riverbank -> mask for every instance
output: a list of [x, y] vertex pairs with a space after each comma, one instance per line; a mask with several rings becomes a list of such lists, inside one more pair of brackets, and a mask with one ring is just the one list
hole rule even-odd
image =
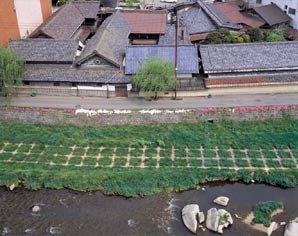
[[215, 181], [236, 181], [266, 183], [288, 187], [298, 186], [298, 121], [285, 117], [285, 119], [261, 121], [223, 121], [212, 123], [204, 122], [194, 123], [133, 126], [114, 126], [101, 128], [89, 127], [36, 125], [7, 122], [0, 122], [0, 185], [15, 187], [19, 185], [35, 190], [43, 187], [59, 189], [68, 188], [82, 191], [101, 190], [107, 194], [117, 194], [125, 196], [138, 196], [151, 195], [165, 191], [180, 191], [192, 188], [197, 188], [199, 184]]

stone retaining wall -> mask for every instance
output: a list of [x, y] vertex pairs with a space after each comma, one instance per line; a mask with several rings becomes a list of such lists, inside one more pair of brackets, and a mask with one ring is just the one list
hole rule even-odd
[[217, 108], [195, 109], [189, 110], [185, 113], [177, 113], [173, 110], [164, 111], [158, 114], [143, 114], [138, 111], [132, 111], [128, 114], [99, 114], [88, 117], [86, 114], [81, 114], [75, 115], [74, 110], [49, 109], [31, 108], [0, 107], [0, 120], [5, 121], [14, 121], [27, 123], [46, 124], [54, 125], [55, 124], [64, 125], [87, 126], [98, 126], [121, 125], [128, 124], [135, 125], [168, 123], [191, 122], [205, 121], [214, 122], [221, 120], [236, 120], [240, 121], [245, 120], [256, 120], [277, 119], [285, 117], [290, 117], [294, 119], [298, 119], [298, 106], [292, 106], [287, 109], [276, 110], [271, 107], [262, 107], [258, 110], [242, 108]]

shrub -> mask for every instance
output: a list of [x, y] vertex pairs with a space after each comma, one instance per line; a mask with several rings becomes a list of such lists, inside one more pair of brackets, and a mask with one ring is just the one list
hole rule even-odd
[[18, 149], [18, 152], [21, 153], [25, 153], [29, 152], [30, 148], [31, 150], [31, 145], [22, 144]]
[[269, 168], [279, 168], [280, 166], [279, 162], [278, 161], [268, 160], [267, 159], [266, 163]]
[[264, 35], [263, 31], [257, 28], [251, 28], [249, 29], [248, 29], [247, 33], [249, 36], [251, 40], [251, 42], [260, 42], [264, 40]]
[[133, 157], [141, 157], [143, 154], [143, 150], [141, 149], [133, 149], [132, 151], [131, 149], [130, 156]]
[[222, 158], [230, 158], [231, 156], [231, 155], [230, 151], [222, 149], [219, 149], [218, 152], [219, 157]]
[[189, 149], [188, 152], [188, 157], [192, 158], [193, 157], [197, 158], [200, 157], [201, 157], [201, 151], [197, 149]]
[[171, 157], [172, 153], [172, 150], [170, 149], [161, 149], [159, 154], [161, 158], [162, 157]]
[[264, 158], [269, 159], [273, 159], [277, 158], [275, 152], [267, 150], [263, 150], [263, 154]]
[[216, 158], [216, 152], [213, 150], [208, 149], [204, 149], [203, 153], [205, 158]]
[[216, 160], [209, 159], [205, 159], [205, 166], [208, 167], [218, 167], [218, 161]]
[[169, 166], [167, 167], [172, 166], [173, 163], [171, 158], [161, 158], [159, 163], [160, 165], [160, 167]]
[[237, 158], [246, 158], [246, 155], [244, 151], [238, 150], [234, 150], [234, 157]]
[[245, 160], [237, 159], [236, 161], [236, 165], [239, 167], [248, 167], [249, 165], [247, 161]]
[[91, 166], [95, 166], [97, 161], [97, 159], [93, 157], [88, 157], [84, 159], [83, 164], [84, 165]]
[[184, 149], [176, 149], [174, 150], [175, 158], [183, 157], [186, 157], [186, 150]]
[[234, 165], [233, 161], [231, 160], [224, 159], [220, 160], [220, 166], [225, 167], [233, 167]]
[[297, 167], [293, 160], [282, 160], [281, 162], [283, 167], [288, 168], [297, 168]]
[[17, 150], [18, 149], [18, 145], [13, 144], [9, 144], [5, 146], [4, 151], [9, 152], [13, 152]]
[[76, 147], [73, 152], [73, 155], [82, 156], [85, 154], [85, 149], [77, 147]]
[[285, 159], [290, 159], [291, 157], [290, 153], [288, 152], [282, 151], [277, 152], [279, 153], [280, 158]]
[[248, 34], [244, 34], [240, 37], [242, 37], [245, 43], [247, 43], [251, 42], [250, 36]]
[[112, 148], [104, 148], [101, 152], [101, 156], [104, 157], [108, 157], [108, 158], [112, 157], [114, 153], [114, 149]]
[[214, 44], [219, 44], [223, 43], [222, 36], [223, 35], [219, 32], [215, 32], [217, 31], [209, 33], [207, 39], [209, 43]]
[[284, 206], [282, 202], [266, 201], [268, 202], [261, 202], [257, 203], [254, 209], [254, 219], [252, 220], [252, 224], [262, 224], [267, 227], [269, 227], [271, 222], [271, 216], [273, 212], [279, 209], [282, 209]]
[[99, 165], [103, 166], [107, 166], [111, 165], [112, 161], [112, 159], [111, 158], [103, 157], [104, 158], [100, 158], [99, 161]]
[[284, 35], [280, 32], [272, 32], [268, 34], [266, 38], [266, 41], [269, 42], [285, 41]]
[[156, 157], [157, 155], [157, 150], [153, 148], [147, 148], [145, 151], [145, 156], [148, 157]]

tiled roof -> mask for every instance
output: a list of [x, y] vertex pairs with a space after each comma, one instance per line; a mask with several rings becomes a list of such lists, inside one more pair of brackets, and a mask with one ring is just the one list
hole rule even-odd
[[211, 32], [216, 30], [216, 26], [211, 20], [202, 8], [194, 7], [190, 8], [179, 13], [179, 21], [180, 25], [185, 25], [189, 34], [194, 34]]
[[72, 4], [80, 11], [83, 17], [87, 19], [88, 18], [94, 19], [97, 18], [97, 15], [99, 11], [100, 6], [100, 2], [98, 1], [74, 1]]
[[[148, 58], [156, 58], [165, 59], [169, 61], [173, 64], [175, 63], [175, 46], [128, 46], [126, 52], [126, 61], [125, 74], [135, 74], [142, 63], [145, 63]], [[178, 73], [182, 74], [186, 74], [199, 73], [199, 66], [197, 50], [196, 46], [190, 45], [178, 46]]]
[[78, 42], [71, 40], [65, 40], [43, 39], [21, 39], [17, 40], [10, 40], [9, 46], [13, 51], [21, 55], [27, 63], [34, 62], [39, 62], [68, 63], [72, 63], [75, 57], [78, 46]]
[[112, 83], [129, 83], [131, 79], [118, 71], [120, 70], [100, 69], [90, 68], [86, 69], [80, 68], [73, 68], [67, 65], [35, 64], [26, 64], [25, 71], [23, 80], [26, 81], [51, 82], [75, 82], [98, 83], [103, 83], [107, 82]]
[[127, 23], [124, 19], [120, 11], [117, 12], [107, 18], [102, 24], [99, 28], [96, 33], [87, 43], [80, 57], [78, 58], [77, 63], [80, 64], [91, 57], [97, 55], [103, 58], [113, 64], [120, 67], [122, 60], [123, 54], [124, 56], [126, 46], [127, 46], [129, 41], [128, 36], [129, 36], [130, 28]]
[[200, 48], [201, 57], [205, 73], [245, 72], [262, 71], [275, 71], [298, 70], [298, 42], [291, 42], [258, 43], [234, 44], [210, 45], [201, 45]]
[[42, 34], [50, 38], [57, 39], [71, 39], [72, 37], [82, 24], [86, 18], [96, 18], [97, 14], [99, 10], [99, 2], [90, 1], [80, 2], [72, 2], [63, 6], [56, 12], [45, 22], [34, 31], [29, 37], [37, 37]]
[[166, 29], [167, 14], [166, 11], [160, 11], [140, 10], [126, 10], [121, 12], [123, 16], [130, 26], [131, 28], [131, 33], [136, 34], [164, 34]]
[[265, 22], [257, 19], [254, 17], [241, 13], [239, 8], [237, 5], [227, 2], [216, 2], [218, 3], [214, 3], [215, 7], [223, 14], [227, 17], [230, 22], [237, 24], [244, 24], [251, 27], [256, 28], [257, 28], [265, 24]]
[[[166, 30], [165, 34], [160, 36], [158, 44], [161, 45], [175, 45], [175, 40], [176, 34], [175, 29], [175, 25], [170, 25], [168, 24], [166, 28]], [[186, 44], [191, 44], [189, 35], [186, 28], [186, 30], [184, 33], [184, 42], [182, 38], [182, 34], [181, 27], [180, 30], [178, 32], [178, 44], [181, 45]]]
[[236, 24], [229, 21], [229, 19], [216, 8], [214, 4], [204, 2], [203, 0], [197, 0], [197, 3], [212, 20], [218, 27], [222, 27], [227, 28], [238, 30], [242, 28], [241, 25]]
[[265, 21], [268, 25], [273, 26], [277, 24], [280, 24], [285, 23], [290, 21], [291, 19], [285, 12], [276, 5], [272, 3], [272, 4], [262, 6], [254, 8], [253, 10]]

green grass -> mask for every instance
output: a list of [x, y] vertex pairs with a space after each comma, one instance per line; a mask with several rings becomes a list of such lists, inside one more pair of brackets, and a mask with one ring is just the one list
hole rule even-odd
[[264, 158], [269, 159], [274, 159], [278, 157], [276, 156], [275, 152], [268, 150], [263, 150], [263, 154]]
[[236, 165], [239, 167], [249, 167], [249, 164], [247, 160], [236, 159]]
[[191, 167], [202, 167], [202, 160], [193, 159], [189, 159], [189, 163]]
[[152, 158], [147, 158], [146, 160], [145, 158], [144, 164], [145, 166], [150, 167], [155, 167], [157, 164], [157, 160]]
[[281, 202], [268, 201], [266, 202], [261, 202], [257, 203], [254, 209], [254, 218], [252, 222], [252, 224], [262, 224], [267, 227], [269, 227], [271, 222], [271, 214], [275, 211], [279, 209], [283, 209], [284, 207], [283, 203]]
[[184, 167], [188, 166], [186, 165], [188, 164], [186, 159], [175, 159], [174, 162], [174, 166]]
[[[252, 178], [257, 182], [263, 182], [290, 187], [298, 186], [298, 174], [294, 161], [288, 158], [288, 153], [280, 148], [285, 149], [290, 147], [295, 158], [298, 158], [298, 121], [287, 119], [250, 122], [220, 121], [211, 125], [206, 122], [183, 124], [168, 124], [156, 125], [95, 127], [84, 127], [35, 125], [4, 122], [0, 122], [0, 150], [4, 143], [11, 143], [5, 148], [9, 151], [14, 151], [18, 148], [20, 152], [13, 156], [9, 153], [0, 153], [0, 185], [22, 182], [28, 189], [37, 189], [43, 186], [47, 187], [76, 189], [81, 191], [101, 189], [107, 194], [119, 194], [130, 196], [152, 194], [163, 191], [178, 191], [196, 187], [198, 183], [203, 183], [214, 180], [224, 180], [249, 182]], [[268, 174], [259, 170], [241, 170], [242, 167], [247, 167], [248, 163], [244, 158], [243, 149], [247, 149], [252, 167], [264, 167], [261, 160], [256, 160], [262, 156], [258, 150], [262, 149], [266, 154], [267, 165], [272, 168], [278, 168]], [[233, 170], [223, 169], [227, 167], [234, 167], [228, 150], [231, 146], [235, 149], [236, 164], [241, 169], [237, 172]], [[137, 148], [131, 151], [130, 168], [122, 168], [125, 164], [129, 146]], [[277, 148], [282, 160], [280, 164], [270, 153], [272, 148]], [[157, 147], [159, 143], [162, 149], [160, 153], [160, 168], [155, 170], [156, 163]], [[207, 159], [203, 162], [208, 169], [202, 169], [202, 160], [195, 159], [202, 156], [199, 147], [205, 147], [204, 155]], [[71, 154], [71, 146], [76, 146], [68, 166], [59, 166], [67, 161], [66, 155]], [[136, 157], [141, 157], [145, 146], [145, 166], [150, 168], [140, 169], [141, 159]], [[100, 147], [104, 147], [98, 162], [100, 168], [95, 167], [96, 161], [95, 157], [99, 155]], [[31, 144], [37, 144], [28, 156], [22, 153], [29, 149]], [[87, 147], [87, 157], [83, 162], [83, 166], [78, 166], [82, 161], [82, 156], [86, 154], [84, 147]], [[214, 149], [219, 148], [218, 152], [220, 159], [218, 164]], [[115, 168], [110, 167], [113, 155], [115, 155]], [[175, 161], [171, 160], [172, 148], [175, 148]], [[189, 164], [186, 160], [186, 146], [189, 150], [188, 154]], [[279, 167], [291, 168], [289, 170], [278, 170]], [[58, 164], [54, 166], [48, 165], [51, 161]], [[13, 162], [4, 162], [10, 158]], [[185, 168], [188, 165], [195, 168]], [[14, 161], [25, 161], [24, 163]], [[19, 148], [19, 143], [23, 143]], [[219, 165], [222, 169], [218, 169]]]
[[112, 159], [107, 157], [102, 157], [104, 158], [100, 158], [99, 161], [99, 165], [103, 166], [107, 166], [111, 165], [112, 161]]
[[130, 160], [129, 165], [134, 167], [142, 165], [141, 164], [141, 159], [139, 158], [130, 158]]
[[205, 159], [205, 166], [208, 167], [218, 167], [218, 161], [217, 160], [209, 159]]
[[296, 165], [294, 161], [292, 160], [281, 160], [282, 166], [286, 168], [296, 168]]
[[172, 166], [173, 162], [171, 158], [161, 158], [159, 164], [160, 162], [160, 167], [165, 167], [166, 166], [167, 167]]
[[278, 153], [280, 157], [280, 158], [285, 159], [290, 159], [291, 157], [290, 153], [289, 152], [281, 151], [281, 149]]
[[114, 167], [122, 167], [126, 165], [127, 159], [125, 158], [116, 158], [114, 162]]
[[71, 157], [69, 161], [69, 165], [80, 165], [82, 161], [82, 158], [79, 156], [75, 156]]
[[240, 150], [235, 150], [234, 148], [234, 156], [236, 159], [241, 158], [239, 159], [243, 158], [246, 158], [245, 152]]
[[254, 159], [251, 159], [251, 166], [253, 167], [260, 168], [264, 167], [264, 165], [263, 161]]
[[232, 160], [222, 159], [220, 161], [220, 166], [225, 167], [233, 167], [234, 165], [233, 161]]
[[204, 149], [203, 154], [205, 158], [216, 158], [216, 152], [213, 150], [208, 149]]
[[95, 165], [97, 161], [98, 160], [94, 157], [88, 157], [84, 159], [83, 164], [83, 165], [94, 166], [95, 166]]
[[271, 168], [279, 168], [280, 166], [279, 162], [277, 161], [271, 160], [267, 160], [266, 162], [268, 167]]
[[29, 152], [30, 148], [31, 150], [31, 145], [22, 144], [18, 149], [18, 153], [25, 153]]
[[261, 158], [261, 155], [259, 150], [248, 150], [248, 157], [251, 157], [249, 158], [254, 159]]
[[132, 157], [141, 157], [143, 154], [143, 150], [139, 148], [138, 148], [131, 150], [130, 155]]
[[189, 149], [188, 153], [188, 157], [191, 158], [196, 158], [201, 157], [201, 151], [197, 149]]
[[16, 149], [17, 151], [18, 145], [13, 144], [9, 144], [5, 146], [4, 151], [9, 152], [14, 152]]
[[73, 155], [79, 156], [83, 156], [85, 153], [85, 149], [78, 147], [76, 147], [73, 152]]
[[170, 158], [172, 155], [172, 149], [168, 148], [169, 149], [161, 149], [159, 154], [161, 158], [162, 157], [166, 157]]
[[221, 149], [219, 149], [218, 152], [219, 157], [222, 158], [230, 158], [231, 156], [231, 155], [230, 151]]

